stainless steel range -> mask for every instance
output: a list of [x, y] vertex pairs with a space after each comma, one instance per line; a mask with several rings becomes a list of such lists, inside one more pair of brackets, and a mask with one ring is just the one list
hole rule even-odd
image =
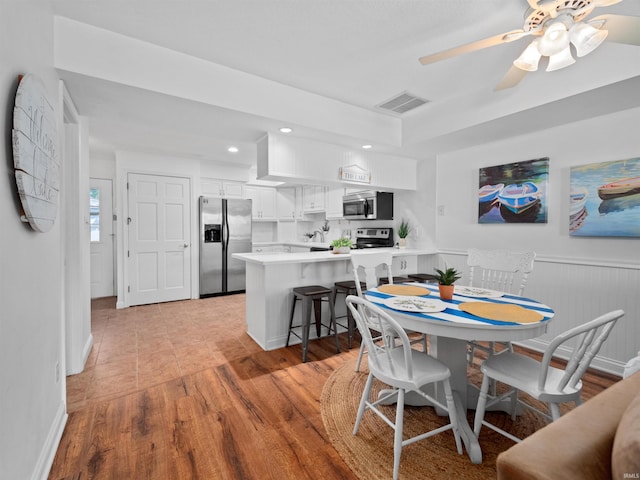
[[358, 228], [356, 231], [356, 238], [355, 249], [375, 248], [392, 247], [394, 246], [393, 228]]

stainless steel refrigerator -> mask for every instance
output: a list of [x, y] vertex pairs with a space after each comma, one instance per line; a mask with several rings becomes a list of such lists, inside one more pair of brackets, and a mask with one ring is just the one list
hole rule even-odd
[[200, 297], [221, 294], [244, 292], [246, 287], [245, 278], [245, 262], [232, 258], [232, 253], [242, 253], [251, 252], [252, 216], [252, 201], [243, 199], [228, 199], [208, 197], [199, 197], [200, 223]]

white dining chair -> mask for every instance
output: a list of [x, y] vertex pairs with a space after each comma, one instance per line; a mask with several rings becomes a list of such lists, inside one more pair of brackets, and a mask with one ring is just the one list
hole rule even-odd
[[[352, 251], [351, 256], [351, 262], [357, 291], [359, 297], [363, 298], [363, 293], [360, 286], [361, 282], [365, 283], [367, 289], [375, 288], [379, 284], [377, 272], [380, 266], [389, 277], [389, 283], [393, 284], [392, 262], [393, 260], [392, 253], [387, 250], [385, 251], [374, 251], [358, 252]], [[363, 272], [364, 278], [360, 278], [360, 272]]]
[[[467, 263], [469, 270], [469, 286], [479, 288], [488, 289], [523, 296], [529, 275], [533, 269], [536, 253], [531, 251], [525, 252], [515, 252], [503, 250], [484, 250], [472, 248], [468, 250]], [[490, 342], [488, 347], [472, 340], [469, 344], [469, 350], [468, 363], [472, 365], [476, 349], [484, 351], [489, 355], [494, 355], [496, 351], [494, 342]], [[503, 342], [504, 347], [513, 352], [512, 344]]]
[[[365, 299], [350, 294], [346, 300], [347, 305], [356, 321], [368, 350], [369, 373], [358, 409], [353, 434], [356, 435], [365, 411], [371, 410], [383, 419], [394, 431], [394, 452], [393, 479], [397, 480], [403, 447], [445, 431], [452, 429], [458, 454], [462, 454], [462, 446], [459, 431], [458, 420], [449, 379], [451, 374], [448, 367], [429, 355], [412, 348], [406, 332], [389, 314]], [[445, 425], [405, 440], [403, 434], [404, 399], [406, 392], [416, 392], [434, 405], [449, 413], [449, 423]], [[444, 389], [446, 406], [426, 393], [421, 388], [440, 381]], [[371, 392], [374, 378], [392, 387], [390, 392], [374, 401], [369, 399]], [[377, 406], [388, 402], [395, 396], [396, 405], [395, 423]], [[379, 341], [372, 337], [370, 330], [381, 332]]]
[[[615, 324], [625, 313], [621, 310], [614, 310], [586, 323], [560, 334], [553, 339], [544, 353], [541, 361], [515, 352], [507, 352], [489, 357], [481, 366], [483, 378], [474, 421], [474, 434], [478, 437], [483, 424], [516, 442], [522, 440], [483, 419], [487, 407], [509, 398], [512, 417], [515, 421], [518, 405], [534, 410], [552, 422], [560, 417], [559, 403], [573, 402], [577, 405], [581, 404], [582, 378]], [[513, 389], [488, 401], [488, 391], [491, 380], [509, 385]], [[535, 399], [548, 405], [550, 414], [542, 411], [520, 400], [518, 396], [519, 391], [525, 392]], [[552, 359], [560, 349], [573, 351], [564, 368], [551, 367]]]
[[[357, 294], [360, 298], [364, 298], [364, 293], [361, 287], [362, 282], [366, 285], [366, 289], [371, 289], [377, 287], [379, 282], [377, 274], [378, 267], [381, 267], [385, 272], [387, 276], [389, 284], [394, 284], [392, 269], [392, 253], [386, 249], [386, 251], [362, 252], [351, 252], [351, 261]], [[361, 343], [355, 370], [359, 371], [362, 359], [366, 349], [365, 342]], [[426, 334], [421, 334], [419, 339], [412, 340], [412, 344], [418, 343], [422, 344], [424, 352], [427, 352], [427, 341]], [[361, 278], [360, 272], [364, 273], [364, 278]]]

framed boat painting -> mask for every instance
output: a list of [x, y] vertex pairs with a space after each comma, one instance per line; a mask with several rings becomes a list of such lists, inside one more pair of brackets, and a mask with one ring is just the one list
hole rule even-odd
[[495, 166], [480, 168], [479, 173], [478, 208], [478, 223], [484, 224], [495, 223], [547, 223], [547, 200], [546, 196], [548, 180], [549, 164], [548, 157]]
[[569, 220], [569, 232], [571, 236], [640, 237], [640, 157], [623, 160], [604, 162], [572, 167], [570, 173]]

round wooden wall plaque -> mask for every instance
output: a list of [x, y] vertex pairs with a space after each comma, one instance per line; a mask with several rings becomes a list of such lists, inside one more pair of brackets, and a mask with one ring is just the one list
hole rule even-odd
[[58, 142], [57, 125], [55, 108], [49, 101], [43, 84], [38, 77], [28, 74], [21, 79], [17, 91], [14, 110], [12, 135], [15, 175], [19, 194], [24, 212], [21, 220], [29, 223], [33, 229], [39, 232], [48, 232], [55, 222], [59, 197], [60, 166], [57, 146]]

